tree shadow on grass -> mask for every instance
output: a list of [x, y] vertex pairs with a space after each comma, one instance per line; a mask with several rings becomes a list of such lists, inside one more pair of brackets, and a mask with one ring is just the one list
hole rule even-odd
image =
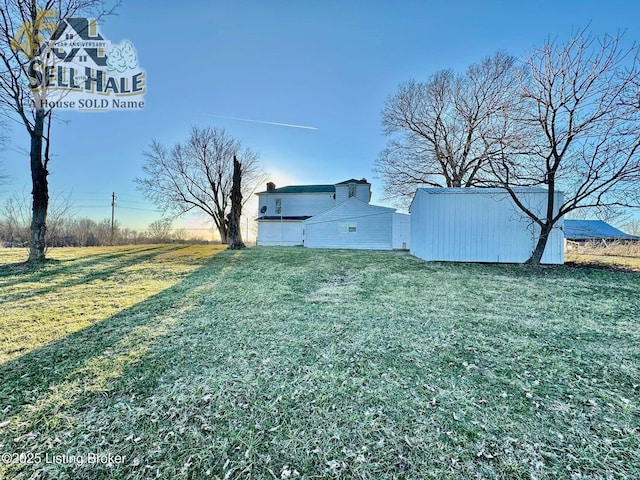
[[601, 262], [595, 261], [590, 262], [565, 262], [564, 267], [577, 270], [597, 270], [611, 272], [634, 273], [638, 273], [640, 269], [625, 265]]
[[[302, 271], [300, 258], [269, 261], [264, 255], [220, 253], [175, 286], [96, 325], [10, 362], [0, 370], [4, 383], [0, 388], [0, 425], [0, 443], [5, 451], [37, 451], [55, 454], [85, 454], [89, 451], [126, 455], [127, 462], [122, 466], [22, 465], [8, 467], [6, 477], [71, 479], [194, 478], [267, 478], [276, 477], [283, 465], [295, 465], [302, 471], [328, 475], [326, 459], [339, 457], [359, 441], [368, 445], [372, 460], [381, 455], [378, 467], [362, 465], [363, 478], [395, 478], [404, 473], [414, 479], [433, 471], [424, 450], [435, 449], [442, 439], [429, 436], [434, 424], [422, 422], [420, 408], [429, 409], [447, 400], [473, 412], [475, 399], [484, 399], [488, 387], [497, 397], [493, 404], [476, 406], [478, 416], [490, 407], [489, 420], [508, 411], [513, 425], [497, 430], [497, 434], [518, 437], [523, 421], [538, 412], [524, 393], [515, 399], [497, 395], [522, 381], [515, 373], [543, 371], [539, 360], [549, 357], [545, 340], [554, 338], [546, 333], [537, 344], [513, 335], [511, 344], [495, 333], [509, 329], [499, 325], [455, 329], [448, 318], [437, 322], [403, 321], [400, 313], [389, 319], [383, 304], [359, 313], [343, 313], [347, 302], [338, 305], [310, 302], [301, 310], [301, 299], [345, 270], [343, 261]], [[440, 410], [433, 411], [444, 430], [458, 430], [473, 440], [450, 445], [444, 454], [459, 455], [460, 447], [468, 447], [467, 469], [486, 466], [474, 451], [473, 442], [493, 439], [480, 426], [467, 422], [456, 409]], [[574, 389], [562, 379], [574, 363], [559, 357], [551, 394], [561, 400]], [[400, 441], [416, 429], [421, 427], [425, 438], [412, 453], [405, 442], [393, 453], [394, 432]], [[275, 273], [284, 262], [294, 265], [301, 287], [293, 292], [287, 285], [291, 268], [280, 274]], [[416, 342], [427, 332], [435, 344], [430, 348]], [[382, 407], [379, 427], [366, 427]], [[429, 385], [452, 385], [448, 389], [422, 391]], [[485, 323], [482, 310], [473, 314], [479, 326]], [[322, 456], [313, 453], [317, 438], [321, 438]], [[357, 477], [357, 470], [346, 470], [339, 478]], [[434, 365], [425, 365], [424, 352], [431, 352]], [[506, 273], [517, 270], [500, 267], [488, 271]], [[460, 325], [470, 322], [467, 311], [459, 319]], [[319, 260], [322, 256], [305, 253], [304, 259]], [[357, 265], [363, 265], [372, 257], [358, 257]], [[634, 451], [634, 445], [622, 450], [621, 456]], [[432, 279], [423, 277], [423, 285], [433, 285]], [[416, 381], [415, 398], [408, 389]], [[526, 458], [516, 465], [527, 469]], [[394, 267], [406, 271], [405, 261]], [[269, 461], [276, 474], [266, 471]], [[477, 269], [465, 268], [460, 276]], [[567, 463], [562, 455], [555, 464]], [[286, 303], [283, 295], [293, 295]]]
[[[180, 326], [193, 308], [197, 308], [202, 299], [197, 288], [205, 282], [222, 282], [225, 274], [220, 272], [233, 257], [218, 253], [199, 268], [185, 277], [177, 284], [105, 320], [0, 365], [0, 444], [6, 452], [47, 452], [64, 453], [65, 449], [60, 444], [69, 439], [69, 431], [75, 428], [79, 417], [92, 406], [130, 389], [146, 391], [154, 389], [164, 370], [175, 363], [175, 357], [154, 354], [150, 357], [156, 343]], [[38, 469], [37, 465], [10, 465], [5, 475], [11, 476], [28, 470], [27, 478]], [[3, 465], [0, 465], [0, 477], [3, 477]], [[55, 466], [63, 469], [71, 466]], [[104, 477], [96, 478], [110, 478], [106, 472]]]
[[[47, 388], [61, 380], [68, 379], [67, 375], [88, 359], [96, 356], [103, 350], [109, 349], [133, 330], [150, 324], [160, 315], [176, 305], [180, 300], [202, 277], [202, 271], [207, 269], [209, 261], [202, 266], [189, 274], [177, 284], [148, 298], [144, 301], [119, 312], [112, 317], [94, 324], [54, 342], [36, 349], [22, 356], [8, 361], [0, 366], [0, 376], [3, 380], [0, 390], [0, 398], [8, 398], [6, 387], [11, 385], [13, 394], [37, 385], [41, 388]], [[149, 260], [157, 254], [150, 254], [143, 257], [136, 257], [121, 263], [116, 267], [107, 269], [111, 272], [142, 260]]]
[[[160, 246], [150, 246], [139, 249], [112, 253], [94, 254], [84, 258], [65, 260], [50, 259], [46, 262], [37, 266], [29, 266], [26, 262], [22, 262], [0, 265], [0, 280], [6, 277], [16, 277], [11, 280], [5, 281], [0, 281], [0, 288], [13, 286], [21, 283], [39, 281], [52, 277], [73, 273], [80, 270], [100, 264], [112, 259], [122, 259], [122, 263], [134, 264], [142, 259], [151, 257], [162, 254], [169, 249], [176, 247]], [[144, 256], [141, 256], [144, 252], [148, 253]]]
[[[161, 324], [176, 307], [182, 311], [190, 309], [189, 301], [193, 300], [189, 293], [194, 287], [205, 280], [210, 269], [211, 258], [202, 266], [185, 277], [177, 284], [139, 303], [119, 312], [113, 316], [19, 357], [9, 360], [0, 366], [0, 410], [3, 420], [24, 412], [26, 406], [41, 397], [43, 392], [51, 391], [61, 384], [85, 381], [88, 372], [85, 366], [94, 359], [116, 357], [130, 349], [140, 347], [143, 342], [156, 339], [179, 319], [173, 317]], [[136, 257], [111, 268], [105, 275], [111, 274], [124, 266], [144, 260], [148, 261], [160, 252], [155, 252], [141, 257]], [[79, 279], [80, 283], [87, 279]]]
[[[152, 262], [154, 259], [170, 250], [165, 249], [146, 249], [124, 255], [109, 255], [108, 257], [80, 263], [74, 262], [57, 269], [53, 272], [47, 271], [45, 276], [38, 281], [44, 281], [49, 277], [55, 277], [59, 275], [70, 276], [70, 280], [64, 281], [39, 288], [33, 289], [27, 293], [21, 292], [18, 295], [21, 300], [36, 296], [47, 294], [55, 291], [61, 288], [70, 288], [97, 280], [105, 280], [122, 270], [140, 263]], [[108, 264], [108, 267], [95, 270], [77, 276], [73, 272], [82, 272], [93, 266], [97, 266], [106, 260], [117, 259], [117, 260]], [[11, 298], [5, 296], [5, 301]], [[65, 261], [58, 261], [61, 263]]]
[[[184, 450], [198, 451], [209, 466], [222, 460], [206, 451], [219, 441], [235, 441], [224, 439], [228, 420], [225, 413], [206, 420], [223, 424], [213, 431], [203, 429], [203, 421], [193, 417], [218, 407], [218, 402], [196, 392], [201, 387], [197, 379], [210, 369], [216, 369], [210, 388], [215, 395], [226, 384], [236, 384], [236, 349], [256, 341], [256, 353], [241, 353], [242, 360], [260, 365], [271, 340], [256, 340], [251, 336], [262, 331], [259, 324], [252, 330], [254, 314], [259, 319], [255, 304], [249, 301], [238, 307], [242, 313], [229, 315], [231, 305], [252, 294], [239, 288], [252, 279], [238, 279], [237, 271], [250, 269], [253, 264], [245, 255], [234, 252], [221, 252], [176, 285], [104, 321], [0, 366], [0, 375], [4, 381], [0, 388], [0, 413], [0, 445], [9, 452], [38, 452], [54, 455], [96, 452], [126, 455], [129, 463], [111, 468], [103, 465], [10, 465], [0, 472], [8, 477], [72, 479], [156, 478], [158, 471], [135, 461], [139, 457], [145, 462], [157, 461], [156, 466], [164, 474], [161, 478], [205, 478], [201, 476], [178, 475], [186, 460]], [[241, 382], [238, 394], [248, 406], [255, 386]], [[226, 397], [219, 408], [229, 411], [234, 408], [235, 395]], [[196, 433], [179, 429], [192, 427]], [[295, 328], [305, 329], [302, 323]]]

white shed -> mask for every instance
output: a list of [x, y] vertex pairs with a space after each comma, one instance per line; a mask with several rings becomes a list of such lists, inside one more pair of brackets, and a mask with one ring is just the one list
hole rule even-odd
[[[535, 224], [517, 207], [508, 193], [503, 189], [453, 188], [419, 188], [416, 193], [411, 206], [411, 239], [410, 250], [413, 255], [426, 260], [435, 261], [522, 263], [529, 258], [538, 240], [540, 228]], [[562, 218], [552, 230], [541, 263], [561, 265], [564, 261]], [[546, 210], [547, 191], [541, 188], [528, 187], [515, 189], [519, 199], [528, 209], [542, 216]], [[562, 204], [563, 194], [556, 191], [555, 198], [556, 209]]]
[[304, 221], [304, 247], [317, 248], [374, 249], [383, 250], [389, 250], [393, 248], [392, 237], [394, 209], [390, 208], [371, 205], [355, 197], [351, 197], [332, 208]]

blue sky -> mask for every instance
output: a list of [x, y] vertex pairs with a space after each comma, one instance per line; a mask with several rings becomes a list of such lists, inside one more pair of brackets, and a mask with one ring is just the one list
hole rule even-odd
[[[54, 125], [50, 185], [52, 196], [70, 193], [78, 215], [99, 219], [110, 217], [110, 192], [118, 194], [117, 218], [123, 226], [142, 229], [161, 216], [136, 188], [133, 179], [142, 174], [143, 153], [153, 138], [168, 145], [186, 139], [192, 125], [221, 127], [259, 153], [263, 166], [277, 186], [299, 183], [334, 183], [353, 177], [371, 180], [374, 203], [388, 205], [380, 196], [382, 184], [372, 173], [373, 163], [386, 142], [380, 128], [380, 113], [387, 96], [395, 91], [399, 83], [412, 78], [421, 80], [444, 68], [462, 69], [499, 49], [520, 57], [550, 37], [564, 40], [575, 30], [589, 25], [596, 35], [626, 30], [625, 41], [640, 41], [640, 3], [633, 1], [482, 1], [274, 0], [185, 0], [179, 4], [173, 0], [124, 0], [116, 15], [108, 18], [101, 27], [103, 36], [115, 43], [127, 38], [135, 45], [141, 67], [148, 73], [144, 110], [127, 112], [60, 112]], [[13, 192], [30, 192], [27, 133], [21, 125], [12, 122], [10, 145], [0, 155], [11, 183], [0, 187], [0, 202]], [[235, 117], [316, 127], [312, 130], [239, 121], [221, 117]], [[189, 220], [183, 224], [191, 228], [204, 226], [201, 221]]]

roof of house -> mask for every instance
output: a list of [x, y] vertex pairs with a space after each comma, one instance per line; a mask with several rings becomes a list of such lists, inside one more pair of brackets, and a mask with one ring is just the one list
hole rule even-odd
[[312, 193], [335, 193], [335, 185], [296, 185], [292, 186], [287, 186], [270, 190], [262, 191], [257, 194], [289, 194]]
[[574, 220], [564, 219], [564, 234], [566, 239], [575, 241], [584, 240], [640, 240], [640, 237], [628, 234], [620, 230], [601, 220]]
[[369, 182], [364, 178], [357, 180], [352, 178], [352, 179], [347, 180], [342, 182], [337, 183], [336, 185], [356, 184], [369, 184]]
[[297, 185], [287, 186], [259, 192], [256, 194], [293, 194], [316, 193], [335, 193], [335, 186], [338, 185], [359, 184], [370, 185], [365, 178], [359, 180], [351, 179], [335, 184], [327, 185]]
[[266, 220], [287, 221], [303, 221], [309, 218], [311, 218], [311, 216], [281, 216], [271, 215], [269, 216], [261, 216], [256, 219], [259, 220]]

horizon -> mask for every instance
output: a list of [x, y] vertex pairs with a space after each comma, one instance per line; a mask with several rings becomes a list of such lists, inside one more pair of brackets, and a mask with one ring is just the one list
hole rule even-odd
[[[631, 2], [566, 1], [516, 5], [503, 0], [484, 5], [468, 0], [445, 5], [414, 1], [367, 3], [357, 0], [346, 2], [331, 0], [319, 4], [307, 1], [292, 4], [282, 1], [213, 2], [187, 1], [178, 8], [171, 2], [161, 0], [150, 6], [126, 0], [114, 16], [107, 17], [99, 28], [112, 43], [131, 40], [148, 83], [144, 109], [131, 111], [87, 112], [59, 111], [52, 126], [50, 197], [69, 195], [79, 217], [88, 217], [97, 221], [111, 217], [111, 194], [117, 194], [116, 218], [122, 227], [142, 230], [163, 215], [135, 188], [134, 177], [142, 175], [143, 153], [154, 138], [167, 146], [186, 140], [192, 125], [221, 127], [260, 155], [262, 165], [275, 185], [332, 184], [351, 178], [367, 178], [372, 185], [372, 204], [395, 206], [382, 196], [382, 180], [373, 175], [373, 163], [387, 142], [380, 125], [380, 114], [386, 98], [396, 91], [398, 84], [412, 78], [424, 80], [437, 71], [450, 68], [458, 72], [501, 49], [518, 58], [549, 38], [567, 39], [575, 30], [587, 27], [595, 34], [623, 32], [625, 43], [640, 39], [640, 25], [632, 21], [640, 6]], [[0, 187], [0, 208], [11, 195], [27, 195], [31, 188], [27, 149], [29, 138], [23, 125], [10, 120], [9, 143], [0, 153], [2, 169], [10, 181]], [[197, 231], [210, 230], [199, 217], [189, 216], [174, 223], [174, 227]], [[243, 223], [257, 216], [257, 202], [247, 202]]]

